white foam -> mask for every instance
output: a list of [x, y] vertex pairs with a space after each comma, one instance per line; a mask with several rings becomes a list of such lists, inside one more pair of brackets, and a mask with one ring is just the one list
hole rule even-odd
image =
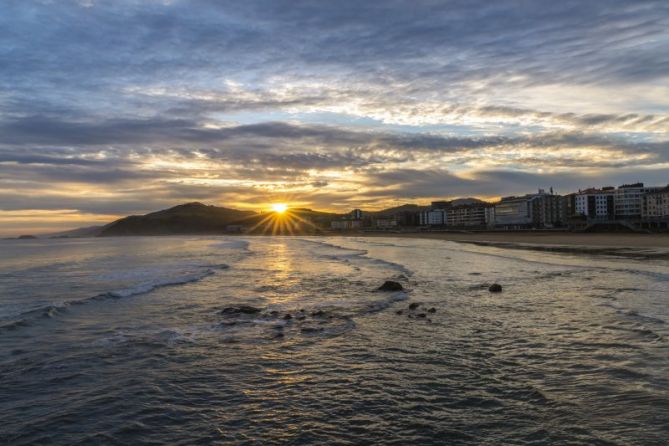
[[214, 273], [210, 268], [202, 271], [183, 275], [181, 277], [156, 279], [152, 281], [148, 281], [134, 286], [109, 292], [107, 294], [112, 297], [119, 298], [129, 297], [150, 292], [157, 288], [161, 287], [179, 285], [198, 281]]

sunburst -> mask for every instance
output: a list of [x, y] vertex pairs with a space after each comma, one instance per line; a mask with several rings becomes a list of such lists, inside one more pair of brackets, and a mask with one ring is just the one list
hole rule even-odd
[[270, 206], [272, 211], [267, 213], [254, 225], [245, 232], [251, 234], [260, 232], [261, 235], [297, 235], [320, 230], [320, 228], [301, 216], [299, 210], [293, 210], [283, 203], [276, 203]]
[[273, 211], [280, 214], [281, 214], [287, 211], [288, 209], [288, 205], [284, 203], [275, 203], [271, 205], [272, 212]]

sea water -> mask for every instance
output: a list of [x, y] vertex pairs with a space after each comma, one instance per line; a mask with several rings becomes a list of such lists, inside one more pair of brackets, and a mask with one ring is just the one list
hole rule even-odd
[[[0, 444], [424, 444], [542, 444], [661, 445], [669, 439], [669, 265], [667, 261], [513, 250], [430, 240], [394, 238], [224, 237], [139, 237], [0, 241]], [[406, 292], [380, 292], [375, 289], [388, 279], [402, 283]], [[503, 293], [489, 293], [488, 284], [502, 283]], [[241, 305], [257, 308], [255, 313], [234, 312]]]

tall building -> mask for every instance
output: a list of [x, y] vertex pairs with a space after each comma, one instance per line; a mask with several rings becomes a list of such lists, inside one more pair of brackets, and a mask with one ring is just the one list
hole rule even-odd
[[566, 222], [566, 200], [562, 197], [558, 195], [539, 193], [531, 200], [532, 212], [532, 217], [533, 227], [538, 228], [550, 228], [563, 226]]
[[[563, 225], [566, 221], [566, 216], [567, 202], [562, 196], [547, 193], [541, 188], [538, 193], [517, 197], [505, 197], [498, 203], [494, 206], [494, 226], [509, 229], [540, 228], [549, 228]], [[488, 213], [489, 219], [491, 213]]]
[[448, 211], [445, 209], [430, 209], [432, 210], [423, 211], [419, 213], [419, 224], [425, 226], [425, 225], [436, 226], [441, 226], [447, 224], [447, 219]]
[[642, 211], [642, 218], [647, 220], [654, 219], [669, 219], [669, 186], [663, 188], [648, 192], [643, 196]]
[[447, 213], [447, 225], [457, 227], [484, 227], [486, 224], [486, 209], [492, 206], [486, 203], [473, 203], [451, 207]]
[[614, 203], [615, 189], [612, 187], [605, 187], [601, 189], [593, 188], [581, 191], [574, 195], [574, 215], [583, 216], [590, 220], [597, 219], [601, 220], [614, 218]]
[[635, 183], [633, 184], [626, 184], [621, 186], [616, 189], [614, 197], [615, 217], [619, 219], [640, 219], [642, 215], [643, 202], [643, 198], [646, 193], [653, 192], [661, 189], [657, 187], [644, 187], [644, 183]]

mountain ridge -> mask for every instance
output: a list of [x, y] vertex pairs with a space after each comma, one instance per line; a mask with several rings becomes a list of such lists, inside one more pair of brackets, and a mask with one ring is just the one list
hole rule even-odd
[[[218, 234], [229, 232], [228, 227], [238, 225], [252, 228], [262, 223], [272, 212], [259, 212], [248, 210], [241, 210], [194, 201], [176, 205], [168, 208], [141, 215], [128, 215], [104, 225], [81, 228], [42, 235], [42, 237], [57, 238], [124, 236], [157, 235]], [[303, 222], [307, 220], [324, 228], [329, 226], [330, 221], [346, 216], [349, 213], [339, 213], [319, 211], [306, 208], [290, 208], [287, 212], [297, 220]], [[379, 217], [389, 216], [401, 212], [416, 212], [428, 210], [431, 206], [408, 203], [377, 211], [363, 211], [364, 214]], [[474, 198], [461, 198], [449, 202], [456, 206], [482, 201]], [[316, 230], [312, 224], [310, 230]], [[302, 228], [309, 228], [306, 223]]]

